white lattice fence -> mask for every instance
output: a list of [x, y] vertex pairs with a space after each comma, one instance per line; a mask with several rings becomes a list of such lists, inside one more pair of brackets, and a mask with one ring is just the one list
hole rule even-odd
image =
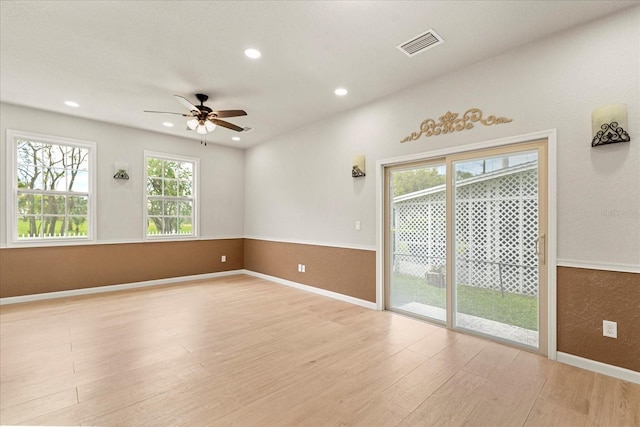
[[[526, 295], [538, 295], [538, 268], [535, 244], [538, 232], [537, 179], [537, 164], [527, 168], [519, 168], [515, 172], [484, 179], [474, 178], [458, 181], [456, 188], [455, 225], [456, 271], [456, 282], [476, 287], [488, 288]], [[445, 194], [443, 190], [433, 192], [394, 203], [394, 218], [395, 232], [393, 268], [395, 272], [424, 278], [430, 282], [443, 281], [446, 254], [445, 203]]]
[[429, 195], [428, 200], [423, 198], [396, 205], [394, 218], [396, 242], [394, 251], [395, 271], [404, 274], [425, 278], [428, 272], [436, 272], [444, 267], [446, 259], [446, 242], [445, 238], [446, 226], [446, 208], [444, 190]]

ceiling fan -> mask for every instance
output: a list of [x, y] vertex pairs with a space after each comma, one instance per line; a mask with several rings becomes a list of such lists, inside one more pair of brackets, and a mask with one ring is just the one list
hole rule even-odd
[[241, 132], [245, 129], [238, 126], [220, 119], [221, 118], [244, 116], [248, 114], [243, 110], [224, 110], [214, 111], [203, 104], [208, 100], [208, 96], [204, 94], [195, 94], [200, 103], [199, 107], [194, 105], [184, 97], [177, 95], [173, 95], [181, 104], [189, 110], [189, 113], [181, 113], [145, 110], [144, 112], [155, 113], [174, 114], [183, 116], [188, 118], [187, 123], [188, 128], [197, 132], [198, 134], [203, 135], [213, 131], [217, 125], [236, 131]]

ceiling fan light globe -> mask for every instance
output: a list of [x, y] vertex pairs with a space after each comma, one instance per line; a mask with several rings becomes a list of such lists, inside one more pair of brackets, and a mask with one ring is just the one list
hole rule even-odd
[[197, 128], [198, 124], [198, 120], [194, 118], [187, 121], [187, 126], [190, 128], [188, 129], [194, 130]]
[[208, 120], [206, 122], [205, 120], [205, 124], [206, 130], [209, 132], [213, 132], [211, 131], [215, 130], [216, 126], [214, 123]]
[[207, 130], [205, 126], [203, 125], [198, 125], [196, 129], [196, 131], [197, 133], [202, 135], [207, 134]]

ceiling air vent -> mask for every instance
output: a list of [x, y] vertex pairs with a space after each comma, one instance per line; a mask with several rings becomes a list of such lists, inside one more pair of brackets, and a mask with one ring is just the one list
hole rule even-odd
[[444, 42], [444, 40], [432, 29], [429, 30], [397, 46], [397, 48], [410, 57], [414, 56]]

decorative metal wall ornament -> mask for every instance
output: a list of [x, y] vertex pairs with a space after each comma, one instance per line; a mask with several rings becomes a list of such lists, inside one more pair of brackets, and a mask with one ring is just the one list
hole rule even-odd
[[592, 114], [592, 137], [591, 147], [621, 142], [630, 142], [630, 136], [627, 131], [628, 127], [628, 116], [626, 104], [611, 104], [595, 109]]
[[130, 178], [127, 171], [129, 169], [129, 165], [127, 162], [123, 161], [118, 161], [114, 162], [114, 168], [115, 174], [113, 175], [114, 179], [119, 180], [127, 180]]
[[129, 176], [125, 169], [120, 169], [114, 174], [114, 178], [117, 179], [123, 179], [128, 180], [129, 178]]
[[484, 125], [487, 126], [512, 122], [513, 119], [491, 115], [484, 118], [481, 110], [476, 108], [470, 108], [460, 118], [458, 113], [453, 113], [449, 111], [439, 118], [438, 124], [432, 119], [426, 119], [421, 123], [419, 132], [413, 132], [399, 142], [403, 143], [417, 139], [421, 136], [429, 137], [471, 129], [474, 127], [473, 123], [479, 122]]
[[610, 123], [605, 123], [601, 125], [601, 130], [597, 132], [593, 139], [591, 143], [592, 147], [609, 144], [621, 142], [630, 142], [630, 137], [628, 133], [616, 122]]
[[352, 163], [352, 176], [353, 178], [362, 177], [366, 176], [365, 171], [365, 156], [363, 155], [356, 155], [358, 156], [354, 156]]

